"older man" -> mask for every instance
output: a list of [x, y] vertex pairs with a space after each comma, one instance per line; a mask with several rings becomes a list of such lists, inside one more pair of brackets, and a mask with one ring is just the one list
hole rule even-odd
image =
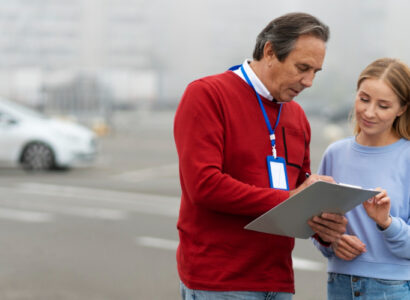
[[[203, 78], [189, 84], [177, 109], [174, 126], [174, 135], [179, 157], [182, 194], [178, 226], [180, 241], [177, 253], [178, 269], [181, 281], [182, 299], [291, 299], [294, 292], [294, 282], [291, 253], [294, 246], [293, 238], [245, 230], [244, 226], [252, 220], [306, 187], [318, 180], [333, 181], [330, 177], [313, 175], [306, 179], [306, 174], [310, 174], [310, 126], [302, 109], [293, 99], [306, 88], [311, 86], [316, 73], [322, 69], [329, 32], [328, 27], [311, 15], [300, 13], [291, 13], [275, 19], [258, 35], [252, 59], [223, 73]], [[310, 223], [322, 243], [337, 241], [345, 230], [346, 218], [336, 215], [326, 214]]]

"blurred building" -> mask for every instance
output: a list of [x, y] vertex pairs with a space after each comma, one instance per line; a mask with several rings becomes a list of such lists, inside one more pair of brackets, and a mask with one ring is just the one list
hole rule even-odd
[[[71, 109], [109, 104], [114, 107], [165, 105], [177, 103], [186, 85], [195, 78], [224, 71], [231, 66], [251, 57], [256, 34], [273, 18], [290, 11], [304, 11], [316, 15], [332, 28], [325, 64], [325, 75], [318, 76], [315, 85], [304, 94], [302, 98], [338, 103], [354, 92], [356, 78], [363, 67], [375, 58], [388, 55], [397, 56], [408, 62], [410, 43], [405, 34], [407, 20], [405, 12], [410, 9], [410, 1], [389, 2], [382, 0], [349, 0], [330, 3], [324, 0], [258, 1], [257, 7], [251, 7], [246, 0], [206, 1], [176, 0], [172, 1], [150, 0], [0, 0], [0, 94], [33, 105], [57, 109], [71, 103]], [[80, 103], [89, 101], [90, 105]]]
[[102, 105], [109, 103], [113, 106], [136, 105], [140, 102], [151, 102], [156, 98], [157, 80], [151, 55], [152, 44], [144, 7], [148, 1], [139, 0], [15, 0], [13, 1], [0, 1], [0, 94], [21, 102], [65, 112], [81, 110], [86, 107], [99, 111]]

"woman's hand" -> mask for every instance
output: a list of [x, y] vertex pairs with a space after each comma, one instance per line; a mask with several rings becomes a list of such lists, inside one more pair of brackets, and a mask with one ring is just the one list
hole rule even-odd
[[353, 235], [351, 235], [343, 234], [342, 237], [338, 241], [331, 244], [332, 247], [336, 256], [344, 260], [348, 260], [349, 261], [355, 258], [359, 255], [366, 251], [366, 247], [364, 243], [360, 241], [360, 239]]
[[385, 229], [390, 226], [392, 220], [390, 216], [390, 208], [391, 206], [390, 199], [387, 194], [386, 190], [382, 190], [381, 188], [376, 188], [380, 193], [368, 200], [363, 203], [363, 206], [367, 213], [369, 217], [373, 219], [376, 223], [378, 225], [383, 229]]

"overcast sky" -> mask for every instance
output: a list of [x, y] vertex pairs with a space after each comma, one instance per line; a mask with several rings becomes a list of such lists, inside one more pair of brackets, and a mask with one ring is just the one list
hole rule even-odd
[[158, 1], [151, 2], [151, 13], [155, 13], [153, 26], [156, 36], [153, 44], [155, 53], [160, 57], [165, 79], [162, 83], [163, 96], [171, 98], [180, 96], [187, 83], [201, 76], [222, 72], [231, 66], [240, 63], [246, 58], [251, 58], [256, 36], [269, 21], [285, 13], [299, 11], [311, 13], [330, 26], [331, 34], [323, 70], [317, 77], [313, 87], [298, 97], [303, 98], [322, 98], [318, 100], [332, 102], [349, 101], [349, 97], [354, 94], [355, 84], [360, 71], [374, 59], [384, 56], [397, 57], [409, 64], [410, 60], [409, 21], [410, 1], [402, 0], [345, 0], [341, 1], [315, 0], [304, 1], [300, 0], [260, 0], [251, 2], [243, 0], [209, 0], [205, 1], [176, 0], [168, 2]]

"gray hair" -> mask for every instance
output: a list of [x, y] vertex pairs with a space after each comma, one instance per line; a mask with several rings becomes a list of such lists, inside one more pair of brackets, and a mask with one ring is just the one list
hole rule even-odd
[[271, 43], [274, 52], [279, 61], [284, 61], [289, 54], [293, 50], [296, 40], [302, 35], [311, 35], [320, 39], [326, 43], [330, 35], [329, 31], [329, 27], [313, 16], [305, 13], [289, 13], [273, 20], [267, 25], [257, 37], [253, 55], [254, 60], [261, 60], [263, 56], [263, 50], [267, 42]]

